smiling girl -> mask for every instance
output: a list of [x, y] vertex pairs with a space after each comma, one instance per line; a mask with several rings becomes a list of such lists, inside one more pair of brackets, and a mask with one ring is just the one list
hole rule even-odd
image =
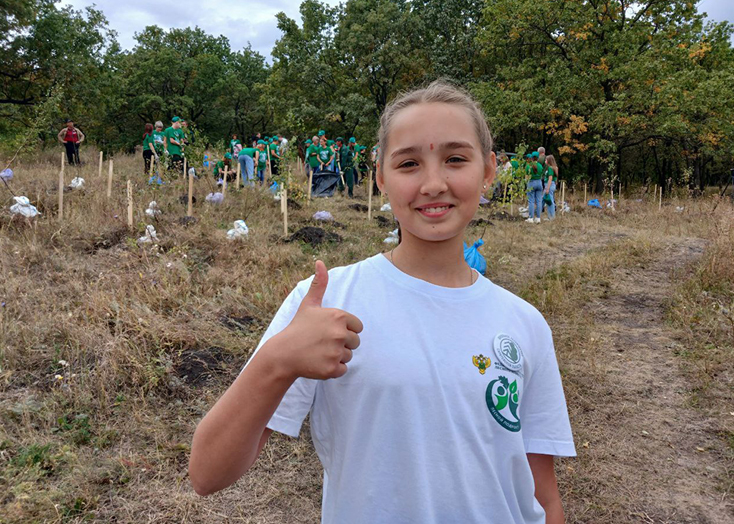
[[314, 277], [299, 283], [282, 305], [242, 373], [201, 422], [194, 435], [189, 471], [194, 489], [203, 496], [231, 485], [252, 466], [273, 430], [298, 438], [303, 420], [310, 412], [313, 443], [325, 470], [321, 522], [332, 524], [389, 523], [562, 523], [563, 512], [554, 474], [553, 457], [576, 455], [550, 329], [537, 309], [472, 270], [463, 259], [464, 230], [475, 214], [482, 191], [494, 179], [496, 162], [486, 118], [467, 92], [436, 81], [428, 87], [403, 95], [387, 107], [381, 119], [376, 183], [384, 191], [401, 226], [402, 241], [394, 250], [330, 272], [317, 260]]

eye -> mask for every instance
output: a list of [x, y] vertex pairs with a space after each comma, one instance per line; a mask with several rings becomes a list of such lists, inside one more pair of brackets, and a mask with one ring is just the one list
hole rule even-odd
[[467, 161], [467, 160], [461, 157], [455, 156], [451, 157], [446, 161], [449, 163], [462, 163]]
[[402, 163], [398, 166], [399, 169], [404, 168], [409, 168], [414, 167], [418, 165], [417, 163], [411, 160], [409, 160]]

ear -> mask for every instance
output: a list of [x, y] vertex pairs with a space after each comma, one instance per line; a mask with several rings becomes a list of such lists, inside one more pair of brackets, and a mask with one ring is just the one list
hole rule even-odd
[[483, 183], [490, 187], [494, 181], [496, 174], [496, 154], [492, 151], [487, 163], [485, 163], [485, 166], [483, 179]]
[[384, 178], [382, 170], [380, 169], [380, 165], [377, 161], [375, 164], [375, 172], [376, 170], [375, 180], [379, 189], [383, 194], [385, 193], [384, 186]]

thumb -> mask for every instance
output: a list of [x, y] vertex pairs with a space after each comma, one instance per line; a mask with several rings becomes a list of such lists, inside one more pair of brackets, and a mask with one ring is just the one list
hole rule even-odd
[[315, 274], [310, 287], [306, 295], [303, 300], [303, 302], [310, 306], [321, 307], [323, 298], [328, 284], [328, 273], [325, 265], [321, 260], [317, 260], [315, 264]]

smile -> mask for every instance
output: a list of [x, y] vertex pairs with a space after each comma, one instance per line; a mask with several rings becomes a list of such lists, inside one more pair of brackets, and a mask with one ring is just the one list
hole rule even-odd
[[432, 218], [441, 217], [448, 213], [454, 206], [450, 204], [433, 204], [426, 206], [421, 207], [415, 209], [424, 216]]

